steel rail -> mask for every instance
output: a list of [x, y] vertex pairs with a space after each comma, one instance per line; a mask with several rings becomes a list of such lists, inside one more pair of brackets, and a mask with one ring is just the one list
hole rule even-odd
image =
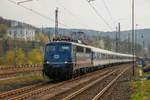
[[45, 88], [41, 88], [37, 90], [32, 91], [28, 93], [23, 94], [13, 98], [9, 99], [10, 100], [22, 100], [30, 97], [34, 95], [37, 95], [43, 92], [45, 92], [53, 88], [55, 88], [61, 86], [66, 83], [70, 81], [63, 81], [65, 82], [61, 82], [54, 85], [51, 85]]
[[91, 100], [97, 100], [110, 88], [120, 77], [123, 73], [129, 69], [130, 68], [127, 68], [123, 71], [114, 79], [101, 91]]
[[100, 78], [95, 81], [93, 81], [93, 82], [89, 84], [77, 91], [64, 98], [63, 100], [69, 100], [78, 95], [82, 92], [86, 90], [97, 83], [97, 82], [101, 81], [107, 77], [111, 75], [118, 70], [114, 70], [116, 71], [113, 71], [106, 75]]
[[3, 93], [0, 94], [0, 99], [3, 99], [12, 95], [16, 95], [16, 94], [24, 92], [32, 89], [35, 88], [39, 87], [48, 83], [49, 82], [41, 82], [43, 83], [36, 84], [29, 86], [28, 86], [21, 88], [13, 90]]

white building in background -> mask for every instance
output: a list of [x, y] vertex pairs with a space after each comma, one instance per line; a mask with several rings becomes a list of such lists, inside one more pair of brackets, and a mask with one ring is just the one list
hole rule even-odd
[[16, 38], [21, 39], [28, 40], [32, 40], [30, 41], [35, 40], [35, 34], [36, 28], [28, 24], [18, 22], [14, 21], [11, 22], [11, 27], [9, 28], [8, 33], [10, 36], [14, 38], [16, 35]]
[[103, 50], [105, 46], [104, 45], [104, 40], [102, 39], [100, 39], [99, 44], [100, 45]]

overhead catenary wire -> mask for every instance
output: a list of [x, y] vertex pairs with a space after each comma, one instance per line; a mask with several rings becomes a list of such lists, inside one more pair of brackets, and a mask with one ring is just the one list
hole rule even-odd
[[111, 19], [113, 24], [115, 25], [115, 21], [114, 21], [111, 13], [109, 8], [106, 3], [105, 0], [101, 0], [103, 3]]
[[97, 15], [102, 21], [103, 19], [103, 21], [109, 29], [113, 31], [112, 27], [110, 27], [108, 23], [101, 14], [97, 11], [95, 7], [91, 5], [93, 4], [89, 3], [95, 0], [85, 0], [87, 1], [89, 5]]
[[[50, 20], [54, 22], [55, 22], [55, 20], [45, 15], [44, 15], [41, 13], [37, 11], [27, 7], [23, 5], [19, 4], [16, 2], [12, 0], [7, 0], [10, 2], [21, 7], [34, 13], [48, 20]], [[102, 15], [98, 12], [94, 6], [91, 6], [93, 5], [89, 2], [92, 0], [88, 1], [88, 0], [87, 1], [92, 9], [94, 10], [97, 15], [98, 16], [102, 19], [107, 26], [108, 28], [112, 30], [112, 26], [111, 28], [109, 25]], [[68, 28], [69, 28], [69, 26], [63, 23], [59, 22], [59, 24]], [[65, 9], [69, 12], [71, 11], [67, 10], [64, 6], [63, 8]], [[71, 13], [69, 13], [73, 15], [72, 16], [75, 14]], [[75, 17], [78, 19], [79, 19], [77, 16]], [[85, 26], [87, 27], [87, 25], [84, 25]], [[81, 24], [83, 25], [83, 23]]]
[[24, 0], [26, 1], [22, 1], [16, 2], [19, 4], [32, 1], [34, 0]]
[[[16, 2], [12, 0], [7, 0], [10, 2], [23, 8], [29, 11], [31, 11], [31, 12], [36, 14], [48, 20], [52, 20], [50, 21], [55, 22], [55, 20], [47, 16], [42, 14], [39, 12], [25, 6], [21, 5]], [[68, 28], [69, 28], [69, 26], [63, 23], [59, 22], [58, 21], [59, 24]]]
[[57, 2], [58, 4], [59, 2], [59, 6], [61, 6], [64, 10], [68, 12], [68, 14], [69, 14], [74, 17], [74, 18], [78, 20], [79, 24], [83, 25], [82, 26], [90, 28], [87, 24], [83, 23], [83, 21], [78, 17], [76, 16], [78, 15], [76, 15], [69, 10], [64, 6], [57, 0], [56, 0]]

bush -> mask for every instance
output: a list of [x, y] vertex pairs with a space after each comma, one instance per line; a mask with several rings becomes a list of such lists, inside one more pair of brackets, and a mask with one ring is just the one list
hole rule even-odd
[[42, 64], [43, 59], [41, 58], [43, 58], [40, 54], [40, 52], [36, 49], [34, 49], [30, 51], [27, 53], [27, 64]]
[[15, 61], [16, 60], [16, 64], [19, 65], [25, 64], [25, 57], [24, 53], [21, 48], [20, 48], [16, 50], [16, 59], [15, 58], [15, 51], [13, 50], [11, 50], [7, 51], [3, 60], [4, 60], [5, 64], [10, 65], [14, 65]]
[[15, 61], [14, 57], [15, 59], [15, 52], [12, 50], [10, 50], [6, 52], [5, 57], [5, 64], [9, 65], [13, 65]]
[[25, 64], [25, 57], [24, 53], [20, 47], [16, 52], [16, 57], [17, 55], [16, 60], [17, 65], [20, 65]]
[[0, 57], [0, 65], [4, 65], [5, 63], [5, 57]]
[[34, 64], [42, 64], [44, 56], [43, 54], [40, 54], [39, 50], [35, 49], [32, 50], [27, 53], [27, 55], [26, 57], [22, 49], [20, 48], [16, 50], [16, 59], [15, 58], [15, 51], [13, 50], [11, 50], [7, 51], [4, 57], [0, 57], [0, 64], [14, 65], [15, 63], [15, 59], [16, 61], [17, 66], [18, 65], [27, 64], [31, 64], [29, 65]]

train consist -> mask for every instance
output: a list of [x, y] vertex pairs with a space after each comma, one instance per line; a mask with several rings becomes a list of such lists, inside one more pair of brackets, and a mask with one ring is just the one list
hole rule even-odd
[[123, 63], [129, 63], [133, 61], [133, 55], [125, 54], [118, 53], [101, 49], [87, 45], [79, 43], [72, 42], [66, 41], [54, 41], [46, 44], [45, 50], [44, 63], [43, 70], [43, 74], [47, 76], [52, 79], [56, 79], [64, 80], [69, 79], [73, 77], [96, 70], [101, 68]]

